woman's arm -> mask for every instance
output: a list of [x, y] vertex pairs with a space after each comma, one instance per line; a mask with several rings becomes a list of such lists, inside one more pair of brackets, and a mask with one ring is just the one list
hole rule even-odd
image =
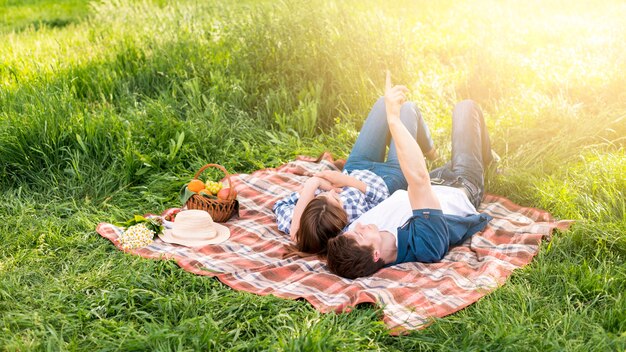
[[291, 222], [290, 233], [290, 237], [292, 241], [295, 241], [295, 234], [299, 228], [300, 223], [300, 219], [302, 215], [304, 210], [311, 200], [315, 197], [315, 193], [319, 186], [319, 178], [313, 177], [307, 180], [303, 186], [298, 192], [300, 196], [295, 206]]
[[308, 179], [303, 186], [298, 192], [300, 196], [294, 208], [290, 229], [290, 237], [292, 241], [295, 241], [295, 234], [299, 228], [301, 218], [305, 208], [315, 197], [315, 194], [318, 188], [325, 191], [330, 190], [334, 188], [329, 182], [321, 178], [315, 176]]
[[323, 179], [329, 182], [332, 186], [337, 187], [352, 187], [356, 188], [360, 191], [365, 194], [367, 189], [367, 184], [364, 182], [356, 178], [346, 174], [336, 171], [327, 170], [325, 171], [318, 172], [315, 176]]
[[291, 194], [284, 198], [276, 202], [273, 206], [273, 210], [276, 216], [276, 220], [278, 229], [286, 234], [290, 233], [291, 222], [293, 217], [293, 212], [296, 204], [300, 196], [298, 192], [292, 192]]

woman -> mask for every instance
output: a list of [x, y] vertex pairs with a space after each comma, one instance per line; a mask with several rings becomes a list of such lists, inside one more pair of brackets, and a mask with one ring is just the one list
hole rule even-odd
[[[407, 182], [401, 171], [395, 144], [391, 138], [387, 120], [384, 98], [380, 98], [374, 105], [363, 125], [342, 172], [334, 171], [324, 171], [316, 174], [307, 181], [300, 190], [275, 203], [273, 209], [277, 217], [278, 229], [291, 235], [291, 240], [295, 242], [296, 251], [325, 256], [328, 240], [336, 236], [348, 225], [362, 214], [385, 199], [397, 189], [407, 189]], [[400, 112], [401, 121], [417, 142], [425, 156], [431, 160], [436, 160], [437, 154], [427, 126], [414, 103], [404, 103]], [[389, 144], [389, 152], [385, 162], [385, 153]]]

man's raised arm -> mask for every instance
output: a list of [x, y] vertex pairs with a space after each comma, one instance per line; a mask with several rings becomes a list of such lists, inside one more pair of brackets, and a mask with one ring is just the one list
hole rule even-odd
[[398, 157], [402, 171], [409, 185], [408, 192], [412, 209], [420, 209], [427, 208], [440, 209], [441, 207], [438, 199], [434, 193], [430, 183], [430, 179], [423, 153], [414, 138], [402, 123], [400, 119], [400, 109], [402, 105], [406, 100], [406, 94], [409, 90], [404, 86], [392, 86], [390, 72], [387, 70], [385, 90], [385, 102], [387, 118], [390, 131], [397, 149]]

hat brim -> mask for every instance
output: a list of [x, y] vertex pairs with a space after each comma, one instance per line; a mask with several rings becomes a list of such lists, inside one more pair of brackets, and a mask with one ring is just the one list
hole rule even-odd
[[225, 226], [217, 223], [213, 223], [216, 231], [216, 237], [206, 240], [191, 240], [177, 237], [173, 236], [172, 229], [165, 229], [162, 233], [158, 235], [161, 240], [168, 243], [177, 244], [189, 247], [201, 247], [207, 245], [219, 244], [227, 240], [230, 236], [230, 230]]

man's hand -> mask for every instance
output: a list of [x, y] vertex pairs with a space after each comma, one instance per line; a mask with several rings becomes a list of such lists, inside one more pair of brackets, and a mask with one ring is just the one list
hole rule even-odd
[[391, 75], [389, 71], [387, 71], [386, 75], [385, 94], [384, 98], [385, 102], [386, 112], [388, 121], [395, 120], [399, 119], [401, 106], [406, 100], [406, 93], [409, 91], [407, 87], [400, 85], [392, 86]]
[[415, 139], [400, 121], [400, 109], [406, 98], [407, 87], [401, 86], [396, 86], [392, 87], [390, 73], [387, 71], [385, 91], [385, 99], [387, 118], [389, 129], [397, 149], [400, 166], [403, 173], [408, 183], [408, 193], [412, 209], [421, 209], [426, 208], [441, 209], [441, 205], [430, 184], [430, 179], [423, 153]]

